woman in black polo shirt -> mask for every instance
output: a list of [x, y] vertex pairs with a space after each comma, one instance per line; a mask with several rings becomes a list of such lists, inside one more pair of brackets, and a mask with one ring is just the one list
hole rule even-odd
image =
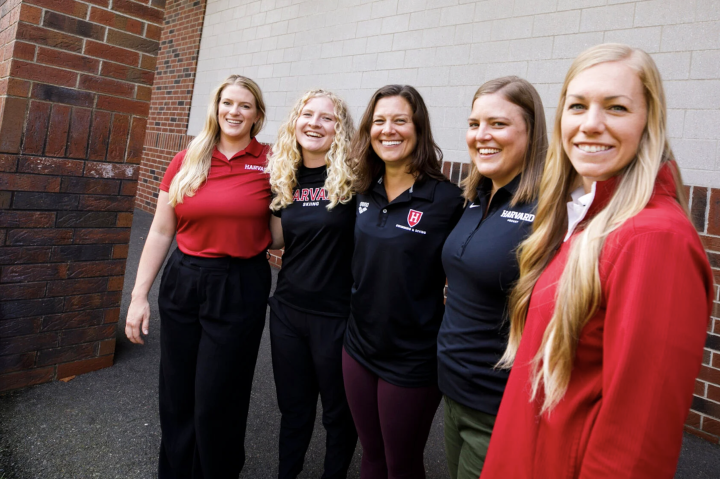
[[442, 253], [442, 260], [448, 279], [448, 291], [444, 317], [438, 337], [438, 364], [439, 386], [445, 397], [445, 444], [451, 479], [477, 479], [482, 469], [493, 426], [510, 371], [494, 368], [506, 349], [508, 335], [507, 298], [519, 272], [515, 250], [531, 231], [547, 146], [544, 110], [538, 93], [529, 82], [510, 75], [487, 82], [478, 89], [473, 99], [466, 138], [471, 160], [470, 174], [463, 183], [466, 207], [462, 217], [445, 242]]
[[332, 93], [321, 90], [308, 91], [294, 106], [286, 122], [281, 126], [267, 165], [273, 194], [271, 227], [274, 248], [286, 247], [275, 293], [271, 300], [270, 332], [273, 369], [279, 407], [282, 413], [279, 444], [279, 479], [294, 479], [302, 470], [305, 455], [313, 433], [318, 394], [323, 404], [323, 424], [326, 430], [326, 450], [323, 479], [345, 478], [357, 443], [357, 436], [345, 396], [342, 379], [341, 358], [343, 339], [350, 310], [351, 270], [355, 208], [352, 186], [354, 175], [347, 159], [354, 127], [345, 103]]
[[354, 142], [351, 157], [357, 161], [358, 214], [355, 227], [355, 248], [352, 261], [353, 282], [351, 308], [343, 356], [343, 374], [348, 401], [363, 449], [361, 478], [424, 478], [423, 451], [441, 395], [437, 387], [436, 346], [437, 333], [443, 314], [443, 292], [445, 277], [440, 256], [443, 243], [462, 213], [462, 199], [459, 188], [446, 180], [440, 169], [442, 154], [433, 140], [427, 109], [420, 94], [411, 86], [388, 85], [375, 92], [364, 114]]

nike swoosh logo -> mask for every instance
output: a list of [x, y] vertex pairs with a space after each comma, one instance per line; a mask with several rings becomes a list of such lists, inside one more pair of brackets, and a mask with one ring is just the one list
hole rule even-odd
[[471, 208], [481, 207], [479, 206], [481, 205], [476, 204], [472, 204], [468, 207]]

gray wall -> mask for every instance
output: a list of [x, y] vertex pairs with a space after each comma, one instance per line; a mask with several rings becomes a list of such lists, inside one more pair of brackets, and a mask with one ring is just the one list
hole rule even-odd
[[371, 94], [379, 87], [389, 83], [409, 83], [420, 89], [430, 109], [434, 133], [448, 160], [468, 162], [464, 138], [472, 94], [483, 81], [511, 73], [532, 81], [542, 96], [548, 119], [552, 123], [563, 78], [572, 59], [583, 49], [602, 42], [623, 42], [651, 52], [663, 75], [668, 101], [669, 133], [687, 185], [720, 187], [720, 0], [657, 0], [628, 2], [613, 0], [371, 0], [208, 0], [188, 133], [196, 134], [201, 127], [210, 90], [230, 73], [239, 73], [255, 79], [262, 87], [268, 106], [269, 123], [258, 139], [271, 143], [290, 105], [307, 89], [320, 87], [333, 90], [347, 100], [357, 122]]

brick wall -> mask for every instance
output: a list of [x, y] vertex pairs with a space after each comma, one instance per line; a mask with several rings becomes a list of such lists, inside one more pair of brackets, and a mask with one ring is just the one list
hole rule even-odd
[[164, 0], [10, 0], [1, 2], [0, 45], [4, 45], [0, 74], [0, 259], [0, 391], [79, 374], [112, 365], [116, 331], [140, 160], [163, 17]]
[[154, 212], [158, 194], [159, 183], [168, 164], [177, 152], [187, 147], [192, 137], [187, 135], [187, 129], [205, 9], [206, 0], [199, 0], [192, 2], [180, 0], [169, 0], [166, 5], [165, 21], [160, 40], [160, 50], [158, 55], [155, 81], [153, 87], [147, 131], [145, 136], [143, 159], [140, 169], [137, 193], [136, 206], [145, 211]]

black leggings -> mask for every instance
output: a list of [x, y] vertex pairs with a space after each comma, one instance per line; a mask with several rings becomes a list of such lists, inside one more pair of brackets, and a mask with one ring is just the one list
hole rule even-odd
[[434, 416], [441, 399], [441, 394], [436, 386], [412, 388], [401, 387], [388, 383], [367, 369], [354, 359], [343, 349], [343, 373], [347, 397], [363, 450], [360, 479], [425, 479], [423, 454]]
[[159, 400], [162, 435], [159, 462], [159, 479], [191, 478], [196, 479], [237, 479], [245, 461], [244, 440], [251, 388], [266, 312], [266, 305], [271, 283], [271, 273], [264, 253], [249, 259], [225, 258], [200, 258], [184, 254], [178, 249], [170, 257], [163, 273], [159, 295], [161, 326], [161, 350]]

